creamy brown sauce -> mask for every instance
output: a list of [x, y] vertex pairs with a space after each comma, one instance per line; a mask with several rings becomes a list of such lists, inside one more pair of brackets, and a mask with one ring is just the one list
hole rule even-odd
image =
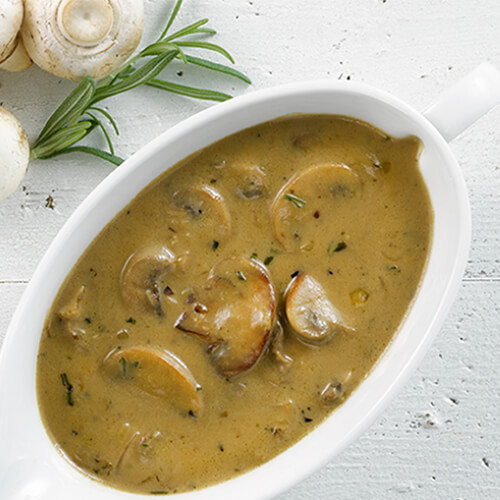
[[267, 461], [307, 434], [357, 387], [383, 353], [402, 320], [417, 289], [427, 257], [432, 229], [432, 209], [418, 166], [420, 142], [415, 138], [395, 139], [362, 122], [343, 117], [320, 115], [284, 118], [247, 129], [206, 148], [164, 173], [116, 216], [89, 247], [68, 276], [49, 313], [39, 348], [37, 375], [39, 405], [45, 425], [54, 442], [77, 467], [106, 484], [129, 491], [151, 493], [186, 491], [223, 481]]

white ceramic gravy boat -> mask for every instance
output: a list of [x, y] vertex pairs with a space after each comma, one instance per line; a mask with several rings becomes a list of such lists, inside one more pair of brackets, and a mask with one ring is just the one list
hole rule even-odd
[[245, 95], [206, 110], [170, 129], [130, 158], [99, 185], [73, 214], [56, 237], [34, 274], [12, 319], [0, 357], [0, 500], [114, 500], [152, 498], [126, 493], [106, 487], [90, 479], [72, 466], [50, 441], [39, 416], [35, 386], [37, 351], [44, 320], [58, 289], [80, 255], [111, 218], [165, 169], [198, 150], [241, 129], [291, 113], [328, 113], [352, 116], [370, 123], [394, 136], [417, 135], [425, 145], [420, 161], [421, 170], [429, 191], [435, 216], [432, 248], [427, 269], [417, 296], [399, 332], [372, 372], [347, 401], [311, 433], [282, 454], [260, 467], [231, 480], [196, 492], [174, 495], [181, 500], [238, 500], [270, 498], [286, 490], [325, 464], [362, 433], [401, 388], [419, 363], [440, 327], [456, 294], [467, 259], [470, 237], [470, 214], [464, 179], [447, 143], [479, 117], [500, 101], [500, 73], [486, 62], [446, 93], [422, 115], [400, 100], [366, 85], [325, 81], [293, 84]]

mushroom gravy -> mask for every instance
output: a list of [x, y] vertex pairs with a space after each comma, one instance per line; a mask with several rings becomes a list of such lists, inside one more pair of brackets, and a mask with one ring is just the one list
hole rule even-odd
[[433, 215], [427, 191], [418, 168], [420, 141], [414, 137], [395, 139], [365, 123], [343, 116], [299, 115], [260, 124], [219, 141], [169, 169], [142, 192], [108, 224], [80, 258], [63, 285], [47, 317], [38, 353], [37, 386], [41, 416], [55, 445], [81, 470], [107, 485], [134, 492], [159, 494], [193, 490], [231, 478], [271, 459], [311, 431], [362, 382], [386, 348], [405, 315], [418, 288], [430, 246]]

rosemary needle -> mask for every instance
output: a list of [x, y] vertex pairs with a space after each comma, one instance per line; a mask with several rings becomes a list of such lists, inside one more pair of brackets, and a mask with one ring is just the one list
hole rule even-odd
[[299, 208], [302, 208], [307, 202], [301, 198], [290, 193], [287, 193], [283, 195], [284, 199], [285, 199], [289, 201]]

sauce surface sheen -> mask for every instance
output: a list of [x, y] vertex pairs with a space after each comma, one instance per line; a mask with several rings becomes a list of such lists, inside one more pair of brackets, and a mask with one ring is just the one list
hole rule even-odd
[[120, 212], [90, 245], [66, 279], [49, 313], [38, 350], [37, 389], [41, 416], [53, 441], [76, 466], [94, 478], [116, 488], [143, 493], [179, 492], [197, 489], [231, 478], [269, 460], [311, 431], [361, 383], [388, 345], [412, 302], [425, 266], [432, 230], [432, 208], [418, 165], [420, 141], [414, 137], [395, 139], [363, 122], [342, 116], [298, 115], [260, 124], [217, 142], [167, 170]]

